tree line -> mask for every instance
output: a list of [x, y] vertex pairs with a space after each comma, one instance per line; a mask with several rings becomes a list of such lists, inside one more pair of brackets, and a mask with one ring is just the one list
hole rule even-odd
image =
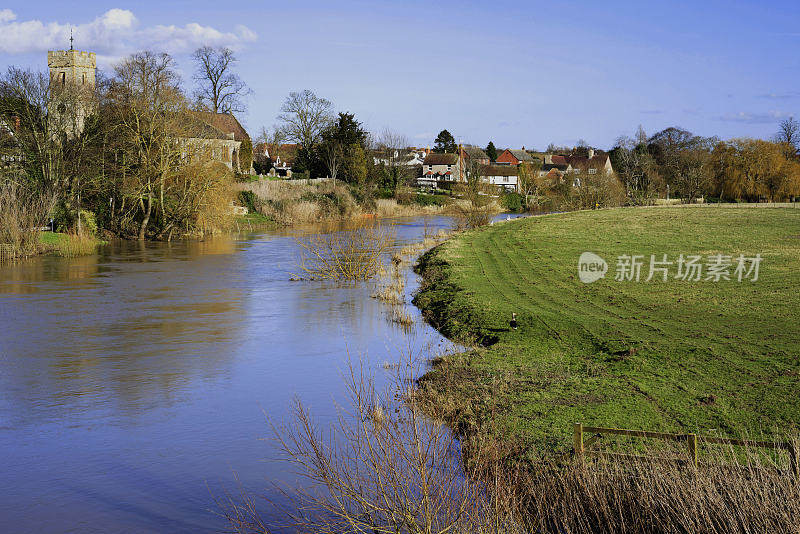
[[724, 141], [714, 137], [701, 137], [681, 128], [671, 127], [648, 136], [640, 126], [634, 137], [621, 136], [610, 154], [612, 163], [631, 203], [648, 203], [652, 198], [669, 196], [692, 201], [701, 197], [729, 201], [776, 201], [793, 200], [800, 195], [800, 138], [798, 124], [792, 117], [781, 122], [778, 133], [770, 140], [739, 138]]

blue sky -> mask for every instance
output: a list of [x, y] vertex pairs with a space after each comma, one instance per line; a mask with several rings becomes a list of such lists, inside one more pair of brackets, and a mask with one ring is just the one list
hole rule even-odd
[[196, 0], [128, 3], [41, 1], [0, 6], [0, 53], [4, 63], [46, 68], [45, 51], [60, 42], [70, 24], [77, 26], [76, 48], [97, 51], [103, 66], [138, 48], [168, 49], [176, 58], [190, 84], [189, 52], [201, 43], [226, 44], [238, 50], [240, 73], [254, 91], [243, 121], [251, 132], [272, 124], [287, 93], [307, 88], [333, 101], [338, 111], [351, 111], [374, 132], [388, 127], [407, 136], [412, 145], [429, 146], [440, 129], [447, 128], [462, 142], [484, 145], [491, 139], [497, 145], [543, 149], [550, 142], [573, 145], [580, 137], [597, 147], [610, 147], [620, 134], [632, 134], [640, 123], [650, 133], [675, 124], [702, 135], [770, 137], [783, 117], [800, 116], [800, 1], [608, 2], [416, 2], [206, 2]]

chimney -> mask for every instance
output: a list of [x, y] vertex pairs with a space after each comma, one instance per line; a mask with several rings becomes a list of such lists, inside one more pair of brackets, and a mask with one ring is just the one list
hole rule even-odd
[[523, 145], [521, 149], [523, 151], [525, 151], [525, 146]]

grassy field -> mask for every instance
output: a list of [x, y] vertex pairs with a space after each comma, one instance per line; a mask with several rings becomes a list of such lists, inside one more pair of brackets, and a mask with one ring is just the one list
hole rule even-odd
[[[436, 414], [461, 430], [488, 418], [500, 424], [504, 433], [540, 450], [567, 449], [574, 423], [653, 430], [750, 435], [797, 431], [800, 413], [800, 209], [715, 207], [618, 209], [550, 215], [503, 223], [462, 234], [423, 256], [416, 269], [423, 275], [423, 285], [415, 300], [428, 319], [450, 338], [478, 338], [485, 347], [441, 360], [420, 384]], [[675, 281], [673, 264], [669, 281], [646, 281], [651, 253], [674, 260], [681, 254], [706, 256], [716, 254], [763, 256], [758, 281]], [[606, 277], [589, 285], [578, 279], [578, 257], [589, 250], [609, 261]], [[645, 255], [641, 281], [614, 281], [618, 255]], [[519, 330], [508, 327], [512, 312], [518, 313]]]

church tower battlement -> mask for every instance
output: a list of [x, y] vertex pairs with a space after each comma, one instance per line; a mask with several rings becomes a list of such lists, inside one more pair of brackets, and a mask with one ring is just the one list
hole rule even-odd
[[96, 84], [96, 54], [92, 52], [80, 51], [71, 48], [67, 50], [48, 51], [47, 57], [50, 76], [51, 101], [48, 107], [48, 111], [53, 114], [54, 119], [63, 123], [61, 127], [71, 135], [79, 135], [83, 130], [86, 118], [96, 109], [95, 101], [93, 97]]
[[59, 84], [62, 86], [71, 85], [78, 88], [84, 87], [93, 91], [96, 80], [96, 54], [92, 52], [79, 51], [70, 49], [70, 50], [49, 51], [47, 55], [51, 83]]

